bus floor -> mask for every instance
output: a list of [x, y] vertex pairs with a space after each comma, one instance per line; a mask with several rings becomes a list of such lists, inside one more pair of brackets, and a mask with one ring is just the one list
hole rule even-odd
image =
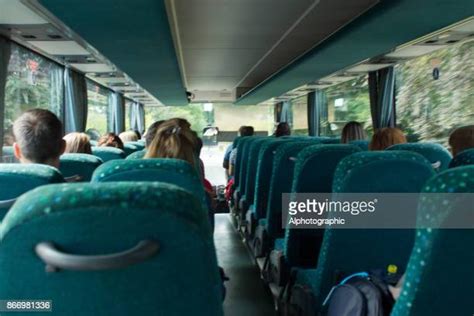
[[215, 214], [215, 230], [214, 235], [215, 243], [219, 265], [224, 269], [226, 274], [231, 279], [225, 283], [227, 294], [224, 303], [224, 316], [272, 316], [276, 314], [271, 293], [260, 278], [260, 272], [242, 241], [239, 234], [235, 230], [230, 221], [229, 214]]

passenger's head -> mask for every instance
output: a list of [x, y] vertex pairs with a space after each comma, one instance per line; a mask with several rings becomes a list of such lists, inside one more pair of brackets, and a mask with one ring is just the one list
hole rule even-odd
[[345, 144], [355, 140], [364, 140], [368, 137], [363, 127], [360, 123], [353, 121], [347, 123], [344, 127], [342, 131], [341, 138], [341, 143]]
[[459, 153], [463, 151], [474, 147], [474, 125], [470, 125], [458, 128], [452, 132], [449, 138], [449, 144], [451, 148], [453, 156], [455, 156]]
[[400, 129], [396, 128], [381, 128], [375, 132], [369, 145], [369, 150], [384, 150], [392, 145], [405, 143], [407, 142], [406, 138], [404, 134]]
[[118, 148], [123, 150], [124, 148], [123, 142], [122, 141], [116, 134], [112, 133], [108, 133], [106, 134], [100, 138], [97, 145], [101, 147], [113, 147]]
[[274, 135], [276, 137], [287, 136], [291, 135], [291, 130], [289, 124], [286, 122], [279, 122], [275, 130]]
[[84, 133], [80, 133], [74, 132], [76, 133], [70, 133], [65, 136], [64, 139], [66, 143], [65, 153], [77, 153], [92, 154], [90, 139], [88, 135]]
[[239, 129], [239, 135], [242, 136], [253, 136], [254, 134], [254, 130], [253, 126], [241, 126]]
[[133, 131], [126, 131], [119, 134], [119, 138], [120, 138], [122, 142], [134, 142], [138, 140], [137, 134]]
[[166, 121], [160, 125], [152, 142], [148, 147], [145, 158], [172, 158], [184, 160], [195, 166], [196, 154], [196, 137], [189, 128], [182, 127], [176, 119], [173, 119]]
[[145, 134], [145, 144], [147, 148], [151, 143], [153, 140], [160, 125], [166, 121], [164, 120], [158, 120], [160, 121], [156, 121], [149, 126]]
[[133, 131], [135, 134], [137, 138], [137, 140], [140, 140], [142, 137], [141, 133], [137, 130], [133, 130]]
[[55, 167], [59, 167], [59, 158], [65, 149], [65, 142], [63, 138], [62, 124], [55, 114], [47, 110], [41, 109], [34, 109], [24, 112], [14, 123], [13, 128], [13, 132], [15, 140], [14, 147], [14, 154], [21, 163], [37, 163], [50, 165]]

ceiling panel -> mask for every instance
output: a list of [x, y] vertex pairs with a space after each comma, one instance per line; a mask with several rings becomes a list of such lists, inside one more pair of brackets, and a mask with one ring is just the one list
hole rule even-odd
[[98, 63], [82, 64], [80, 64], [72, 63], [71, 66], [82, 72], [87, 73], [103, 73], [110, 72], [114, 71], [113, 67], [110, 66], [110, 65]]
[[43, 24], [48, 23], [42, 18], [21, 3], [20, 0], [0, 0], [0, 24], [15, 25], [24, 25]]
[[30, 44], [38, 48], [47, 53], [52, 55], [63, 56], [71, 55], [78, 56], [82, 55], [86, 56], [91, 54], [90, 53], [74, 41], [29, 41]]

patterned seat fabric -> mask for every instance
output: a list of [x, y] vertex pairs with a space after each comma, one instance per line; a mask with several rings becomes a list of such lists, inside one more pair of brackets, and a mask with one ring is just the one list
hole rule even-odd
[[275, 156], [274, 153], [279, 146], [290, 141], [289, 139], [268, 138], [271, 140], [263, 144], [259, 151], [255, 182], [253, 204], [250, 209], [254, 215], [255, 219], [258, 220], [266, 216], [266, 212], [270, 182], [273, 164], [273, 160]]
[[470, 229], [438, 229], [455, 214], [468, 212], [472, 221], [474, 209], [466, 210], [465, 206], [446, 199], [438, 193], [474, 193], [474, 166], [464, 166], [442, 172], [427, 182], [423, 190], [427, 197], [419, 202], [418, 215], [419, 220], [425, 222], [429, 218], [431, 228], [418, 229], [416, 234], [415, 243], [408, 265], [404, 282], [400, 296], [395, 305], [391, 315], [398, 316], [404, 316], [455, 315], [470, 315], [474, 309], [474, 273], [472, 268], [474, 264], [474, 253], [471, 248], [474, 243], [474, 231]]
[[281, 218], [282, 206], [282, 193], [290, 193], [295, 164], [295, 160], [290, 160], [291, 157], [296, 157], [300, 151], [309, 146], [319, 143], [319, 140], [308, 140], [306, 141], [292, 141], [278, 146], [274, 155], [271, 178], [269, 188], [269, 192], [266, 213], [266, 218], [267, 220], [265, 230], [272, 241], [276, 238], [283, 236], [284, 232], [282, 228]]
[[260, 140], [264, 138], [259, 137], [255, 137], [253, 136], [248, 138], [243, 144], [242, 149], [242, 153], [239, 172], [239, 189], [242, 195], [244, 195], [246, 191], [247, 179], [248, 170], [251, 163], [250, 156], [250, 151], [253, 144], [260, 141]]
[[[128, 156], [133, 153], [139, 150], [142, 150], [137, 147], [137, 146], [132, 143], [128, 142], [124, 143], [124, 151], [126, 156]], [[141, 149], [141, 146], [140, 147]]]
[[109, 160], [123, 159], [127, 156], [126, 155], [124, 151], [120, 149], [112, 147], [92, 147], [92, 154], [100, 158], [104, 162], [111, 161]]
[[455, 156], [452, 160], [449, 165], [449, 168], [454, 168], [460, 166], [470, 165], [474, 165], [474, 148], [472, 149], [465, 150]]
[[369, 141], [367, 140], [354, 140], [356, 141], [352, 141], [348, 144], [354, 145], [358, 147], [362, 150], [364, 151], [368, 151], [369, 147]]
[[451, 160], [451, 155], [448, 150], [441, 145], [436, 143], [406, 143], [404, 144], [399, 144], [391, 146], [386, 150], [404, 150], [416, 152], [420, 154], [426, 158], [432, 164], [433, 168], [437, 171], [442, 171], [448, 168], [449, 164]]
[[127, 160], [134, 159], [140, 159], [144, 158], [145, 154], [146, 154], [146, 150], [144, 149], [145, 150], [136, 151], [132, 153], [126, 157]]
[[272, 140], [272, 138], [264, 137], [266, 138], [257, 138], [250, 144], [248, 152], [248, 159], [247, 168], [245, 176], [245, 184], [243, 187], [243, 196], [245, 196], [245, 203], [247, 207], [241, 211], [246, 212], [248, 207], [253, 203], [255, 188], [255, 182], [257, 170], [259, 153], [262, 146]]
[[[361, 151], [358, 146], [350, 145], [340, 145], [317, 145], [308, 147], [302, 150], [296, 157], [296, 162], [291, 192], [294, 193], [331, 193], [334, 173], [339, 162], [344, 158], [354, 153]], [[315, 266], [324, 233], [323, 229], [285, 229], [284, 249], [285, 262], [290, 266]]]
[[10, 207], [14, 200], [26, 192], [40, 186], [48, 184], [64, 182], [64, 178], [57, 169], [46, 165], [36, 164], [0, 164], [0, 202], [0, 220], [1, 220]]
[[[26, 300], [32, 298], [52, 300], [54, 312], [59, 315], [217, 315], [222, 315], [221, 285], [211, 231], [205, 214], [199, 212], [200, 203], [192, 194], [175, 186], [163, 183], [137, 182], [130, 183], [117, 182], [111, 183], [49, 185], [39, 188], [22, 196], [0, 226], [0, 276], [4, 282], [0, 290], [0, 296]], [[159, 244], [158, 252], [146, 260], [119, 269], [87, 271], [61, 270], [57, 272], [48, 272], [43, 261], [35, 254], [35, 245], [48, 240], [63, 252], [80, 255], [112, 254], [132, 248], [145, 239]], [[15, 282], [26, 270], [29, 276], [28, 282]]]
[[[347, 275], [356, 272], [378, 269], [385, 269], [388, 265], [393, 264], [399, 267], [399, 271], [404, 271], [414, 242], [415, 231], [411, 229], [366, 229], [326, 229], [320, 251], [317, 269], [309, 284], [302, 284], [296, 283], [295, 287], [310, 287], [315, 298], [315, 310], [320, 310], [322, 302], [334, 284], [335, 277]], [[383, 193], [414, 193], [421, 192], [424, 183], [435, 174], [430, 162], [419, 154], [407, 151], [380, 151], [376, 152], [363, 152], [355, 153], [343, 159], [337, 167], [334, 175], [333, 188], [333, 193]], [[404, 207], [413, 208], [416, 214], [416, 205], [404, 205]]]
[[102, 160], [95, 155], [81, 154], [65, 154], [60, 157], [60, 169], [59, 169], [64, 177], [67, 178], [75, 176], [79, 176], [81, 178], [77, 180], [87, 182], [91, 180], [92, 175], [94, 171], [98, 166], [102, 164]]
[[125, 160], [114, 160], [103, 164], [96, 169], [92, 177], [91, 182], [137, 181], [158, 181], [173, 184], [178, 186], [192, 193], [203, 202], [203, 208], [206, 204], [205, 195], [202, 183], [197, 172], [190, 164], [183, 160], [167, 158], [157, 158], [155, 159]]
[[128, 144], [133, 146], [137, 149], [135, 150], [144, 150], [145, 148], [145, 142], [141, 140], [133, 142], [127, 142], [123, 145]]

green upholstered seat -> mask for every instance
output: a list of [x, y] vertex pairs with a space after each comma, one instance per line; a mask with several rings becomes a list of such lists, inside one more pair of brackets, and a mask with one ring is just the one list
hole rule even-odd
[[[221, 280], [219, 276], [213, 240], [206, 214], [199, 211], [200, 203], [190, 192], [169, 184], [144, 182], [116, 182], [112, 183], [87, 183], [44, 186], [22, 196], [7, 215], [0, 227], [0, 277], [2, 281], [0, 297], [7, 299], [39, 299], [52, 300], [54, 315], [160, 315], [164, 316], [193, 315], [222, 315], [221, 298]], [[102, 269], [78, 271], [65, 268], [52, 273], [35, 252], [35, 247], [46, 240], [65, 253], [86, 256], [119, 253], [132, 248], [142, 241], [154, 247], [146, 256], [135, 255], [132, 261], [121, 261], [123, 265], [110, 270], [110, 261]], [[83, 263], [76, 269], [84, 269]], [[96, 263], [92, 268], [99, 268]]]
[[[399, 267], [399, 271], [404, 271], [414, 242], [415, 231], [411, 229], [326, 229], [319, 256], [316, 272], [304, 272], [298, 271], [293, 289], [292, 300], [296, 300], [301, 294], [302, 289], [310, 288], [314, 296], [315, 310], [320, 310], [322, 302], [334, 284], [335, 275], [346, 275], [356, 272], [378, 269], [385, 269], [388, 265], [393, 264]], [[333, 183], [333, 192], [338, 193], [414, 193], [421, 192], [424, 183], [435, 174], [430, 162], [419, 154], [407, 151], [379, 151], [377, 152], [363, 152], [355, 153], [343, 159], [336, 168]], [[407, 205], [403, 207], [414, 209], [414, 222], [416, 213], [416, 205]], [[307, 275], [312, 275], [309, 285]]]
[[250, 155], [251, 147], [255, 142], [259, 142], [263, 138], [259, 137], [249, 137], [249, 138], [244, 141], [246, 142], [243, 142], [241, 153], [241, 157], [239, 173], [239, 178], [240, 178], [238, 187], [241, 194], [242, 195], [246, 194], [245, 193], [247, 182], [246, 183], [247, 177], [247, 173], [250, 163], [251, 165], [250, 159]]
[[241, 188], [243, 192], [240, 204], [240, 208], [244, 215], [247, 212], [248, 208], [253, 202], [255, 187], [255, 183], [258, 161], [258, 157], [260, 149], [263, 145], [273, 139], [266, 137], [264, 138], [257, 138], [249, 145], [247, 166], [245, 174], [245, 182], [243, 182]]
[[140, 150], [132, 153], [126, 157], [127, 160], [134, 159], [140, 159], [144, 158], [145, 154], [146, 154], [146, 150]]
[[138, 140], [140, 141], [129, 142], [125, 142], [124, 145], [127, 144], [128, 144], [135, 147], [137, 150], [141, 150], [145, 149], [145, 145], [144, 141]]
[[167, 158], [156, 158], [154, 159], [126, 160], [114, 160], [103, 164], [96, 169], [92, 177], [91, 182], [137, 181], [156, 181], [174, 184], [191, 192], [203, 202], [205, 206], [205, 195], [202, 183], [196, 170], [187, 162], [183, 160]]
[[92, 175], [94, 171], [98, 166], [102, 164], [102, 160], [95, 155], [83, 154], [63, 154], [60, 158], [60, 167], [59, 169], [64, 177], [67, 178], [77, 176], [79, 176], [81, 181], [87, 182], [91, 180]]
[[406, 150], [416, 152], [420, 154], [426, 158], [432, 165], [436, 171], [442, 171], [448, 168], [450, 162], [452, 157], [448, 150], [441, 145], [436, 143], [406, 143], [404, 144], [399, 144], [391, 146], [386, 150]]
[[465, 150], [457, 154], [452, 160], [449, 165], [449, 168], [454, 168], [460, 166], [469, 165], [473, 165], [474, 163], [474, 148], [466, 150]]
[[472, 249], [474, 242], [474, 231], [470, 229], [436, 229], [452, 218], [452, 216], [461, 212], [469, 212], [471, 221], [474, 217], [474, 209], [472, 205], [470, 210], [452, 200], [447, 200], [439, 193], [474, 193], [474, 166], [464, 166], [442, 172], [427, 182], [423, 189], [427, 199], [420, 200], [418, 211], [418, 219], [424, 222], [429, 218], [431, 228], [418, 229], [416, 234], [415, 243], [410, 257], [402, 290], [391, 315], [396, 316], [466, 315], [470, 315], [474, 310], [474, 253]]
[[366, 151], [369, 149], [369, 141], [367, 140], [353, 140], [355, 141], [350, 141], [349, 144], [353, 145], [358, 146], [361, 150]]
[[128, 156], [133, 153], [142, 149], [140, 149], [132, 143], [128, 142], [125, 142], [124, 145], [124, 151], [126, 156]]
[[6, 164], [1, 163], [0, 166], [0, 219], [3, 217], [10, 207], [14, 200], [26, 192], [40, 186], [53, 183], [59, 183], [64, 182], [64, 178], [56, 168], [45, 165], [37, 164], [16, 164], [18, 163]]
[[[317, 145], [308, 147], [302, 150], [296, 157], [296, 162], [293, 179], [291, 193], [328, 193], [332, 192], [332, 186], [335, 169], [340, 161], [346, 157], [362, 150], [354, 145], [340, 145]], [[285, 261], [288, 266], [315, 266], [324, 231], [320, 229], [286, 229], [283, 245], [283, 250]]]
[[234, 168], [234, 205], [238, 208], [240, 197], [243, 193], [240, 186], [243, 181], [243, 177], [244, 173], [243, 170], [245, 164], [246, 166], [247, 161], [246, 157], [244, 153], [246, 145], [246, 143], [256, 138], [252, 136], [246, 136], [244, 137], [239, 137], [237, 143], [237, 147], [234, 147], [237, 151]]
[[112, 160], [121, 159], [125, 159], [126, 155], [124, 151], [120, 149], [112, 147], [92, 147], [92, 151], [93, 155], [97, 156], [105, 162]]

